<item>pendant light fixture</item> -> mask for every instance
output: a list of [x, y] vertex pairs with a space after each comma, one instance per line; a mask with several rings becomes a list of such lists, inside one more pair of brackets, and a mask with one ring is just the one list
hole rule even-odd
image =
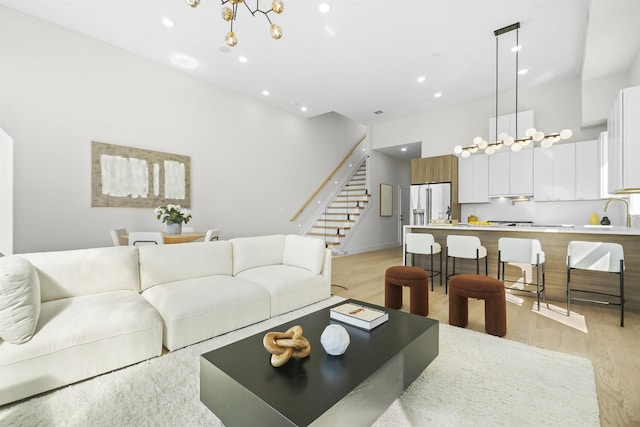
[[[569, 129], [565, 129], [560, 132], [546, 134], [533, 128], [526, 129], [524, 137], [518, 137], [518, 87], [519, 65], [519, 52], [521, 48], [519, 44], [519, 33], [520, 23], [518, 22], [508, 26], [494, 31], [496, 42], [496, 72], [495, 121], [495, 129], [496, 141], [490, 143], [479, 136], [475, 137], [471, 145], [464, 147], [459, 145], [454, 148], [454, 152], [466, 158], [480, 149], [485, 151], [485, 154], [490, 155], [504, 146], [509, 146], [512, 151], [517, 152], [532, 142], [539, 142], [541, 147], [548, 148], [558, 141], [571, 138], [574, 133]], [[515, 135], [512, 136], [504, 132], [498, 135], [498, 107], [499, 83], [498, 74], [499, 64], [498, 60], [499, 54], [499, 36], [515, 30], [516, 32], [516, 45], [510, 50], [515, 53], [515, 83]]]
[[[276, 40], [280, 39], [283, 35], [281, 27], [270, 20], [269, 13], [281, 14], [284, 10], [284, 4], [282, 0], [273, 0], [271, 4], [271, 9], [265, 11], [259, 8], [259, 0], [255, 0], [255, 8], [252, 9], [248, 2], [251, 0], [221, 0], [222, 9], [221, 13], [222, 19], [230, 23], [230, 30], [225, 37], [225, 43], [230, 47], [236, 46], [238, 41], [235, 33], [233, 30], [233, 23], [236, 19], [238, 5], [243, 2], [253, 17], [258, 13], [263, 14], [269, 23], [269, 32], [271, 37]], [[198, 7], [201, 0], [185, 0], [186, 4], [193, 8]], [[225, 5], [230, 3], [231, 7]]]

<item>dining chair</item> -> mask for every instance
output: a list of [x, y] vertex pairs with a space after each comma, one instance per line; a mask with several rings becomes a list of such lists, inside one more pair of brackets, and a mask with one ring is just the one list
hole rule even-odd
[[[411, 254], [411, 266], [415, 266], [415, 254], [430, 255], [430, 262], [429, 269], [424, 270], [430, 273], [431, 289], [433, 292], [434, 283], [434, 275], [440, 275], [440, 285], [442, 285], [442, 273], [441, 269], [442, 263], [442, 256], [441, 245], [435, 241], [432, 234], [422, 233], [407, 233], [405, 237], [405, 259], [407, 259], [407, 255]], [[434, 254], [439, 254], [438, 266], [437, 271], [434, 267]]]
[[[545, 254], [542, 250], [539, 239], [509, 238], [498, 238], [498, 269], [497, 276], [503, 283], [508, 282], [515, 284], [522, 283], [523, 285], [522, 289], [511, 286], [507, 286], [507, 290], [534, 293], [537, 295], [537, 309], [540, 310], [540, 301], [542, 296], [543, 302], [546, 302], [545, 289]], [[505, 275], [505, 264], [508, 263], [520, 268], [523, 274], [522, 281], [518, 280], [506, 280]], [[531, 283], [532, 279], [531, 267], [535, 267], [536, 273], [536, 290], [526, 290], [526, 286]], [[528, 276], [525, 272], [529, 272]]]
[[119, 246], [123, 245], [124, 238], [127, 234], [127, 230], [125, 229], [114, 229], [109, 231], [113, 242], [114, 247], [115, 246]]
[[[570, 241], [567, 250], [567, 316], [570, 316], [570, 307], [571, 299], [595, 303], [620, 306], [620, 326], [624, 327], [624, 272], [625, 268], [624, 263], [624, 254], [622, 245], [615, 243], [594, 242], [580, 241]], [[586, 289], [571, 288], [571, 271], [575, 269], [594, 271], [617, 274], [619, 277], [619, 290], [617, 294], [612, 293], [598, 292], [592, 290]], [[576, 292], [606, 296], [610, 298], [609, 300], [601, 300], [573, 297], [571, 292]], [[618, 300], [618, 302], [611, 301], [611, 299]]]
[[210, 229], [206, 231], [206, 232], [204, 240], [206, 242], [215, 241], [219, 240], [219, 230], [217, 229]]
[[129, 246], [137, 246], [153, 244], [159, 245], [164, 244], [164, 238], [162, 232], [130, 232], [129, 235]]

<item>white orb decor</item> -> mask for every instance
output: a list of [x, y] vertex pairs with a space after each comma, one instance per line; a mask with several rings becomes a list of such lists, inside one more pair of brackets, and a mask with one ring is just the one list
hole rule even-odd
[[466, 150], [462, 152], [461, 155], [464, 158], [469, 158], [471, 154], [472, 153], [468, 150]]
[[350, 338], [348, 333], [344, 327], [336, 324], [330, 324], [324, 329], [320, 339], [322, 346], [329, 355], [336, 356], [342, 355], [346, 350], [350, 343]]
[[463, 150], [462, 146], [460, 145], [456, 145], [454, 149], [454, 153], [459, 154], [461, 154]]

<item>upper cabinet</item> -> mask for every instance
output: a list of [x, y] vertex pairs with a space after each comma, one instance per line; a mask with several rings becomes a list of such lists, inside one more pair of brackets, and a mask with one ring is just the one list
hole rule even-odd
[[499, 116], [497, 118], [497, 135], [496, 132], [496, 117], [489, 118], [489, 137], [487, 141], [490, 143], [497, 141], [497, 136], [504, 132], [513, 137], [521, 138], [525, 136], [525, 131], [530, 128], [534, 127], [534, 109], [517, 113], [517, 121], [515, 113]]
[[437, 183], [442, 182], [452, 182], [458, 178], [458, 158], [454, 155], [444, 155], [435, 157], [411, 159], [411, 184]]
[[488, 191], [488, 156], [484, 155], [475, 155], [467, 158], [463, 158], [459, 159], [459, 178], [458, 183], [459, 187], [458, 198], [459, 203], [484, 203], [489, 202]]
[[[518, 152], [512, 152], [508, 146], [504, 146], [494, 154], [489, 157], [489, 176], [488, 191], [490, 197], [521, 195], [533, 195], [533, 144], [530, 144]], [[512, 136], [523, 137], [526, 130], [534, 126], [534, 114], [533, 110], [518, 113], [517, 118], [515, 114], [504, 115], [497, 118], [497, 136], [504, 132]], [[489, 142], [493, 142], [497, 139], [496, 134], [496, 118], [491, 118], [489, 126]]]
[[622, 89], [615, 101], [608, 119], [608, 193], [627, 192], [640, 192], [640, 167], [638, 167], [638, 159], [640, 159], [640, 119], [640, 86]]
[[559, 201], [582, 200], [592, 200], [600, 198], [600, 158], [598, 141], [594, 140], [575, 143], [566, 143], [555, 145], [549, 148], [535, 147], [534, 152], [534, 201]]

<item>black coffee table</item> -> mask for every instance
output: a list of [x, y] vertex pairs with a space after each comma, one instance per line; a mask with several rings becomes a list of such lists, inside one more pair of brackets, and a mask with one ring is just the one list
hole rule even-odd
[[[328, 307], [202, 355], [200, 361], [200, 399], [226, 426], [239, 426], [258, 425], [262, 426], [371, 425], [438, 355], [439, 331], [438, 321], [423, 317], [356, 301], [349, 300], [339, 303], [352, 302], [386, 310], [389, 314], [389, 321], [369, 332], [330, 319]], [[285, 331], [293, 325], [300, 325], [312, 347], [310, 357], [291, 361], [278, 369], [270, 365], [270, 354], [265, 351], [261, 340], [267, 331]], [[345, 354], [336, 357], [326, 354], [320, 342], [321, 333], [330, 322], [343, 325], [349, 333], [351, 342]]]

